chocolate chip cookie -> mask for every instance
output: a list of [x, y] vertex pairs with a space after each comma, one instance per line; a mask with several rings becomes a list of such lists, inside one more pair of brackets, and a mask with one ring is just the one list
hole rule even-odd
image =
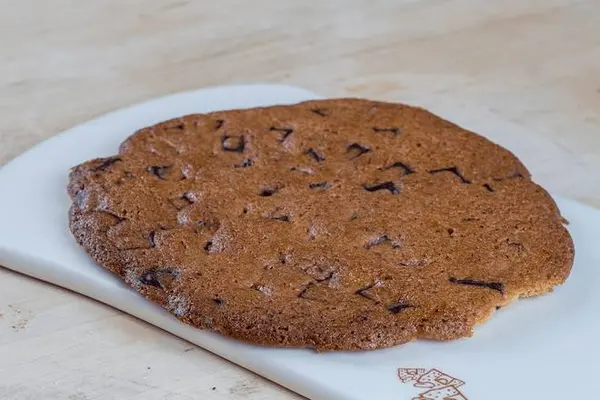
[[114, 273], [146, 297], [171, 312], [184, 323], [260, 345], [339, 350], [375, 349], [401, 344], [420, 338], [448, 340], [470, 336], [475, 325], [488, 319], [496, 309], [520, 297], [542, 294], [565, 281], [572, 267], [574, 247], [555, 203], [545, 190], [533, 182], [526, 167], [509, 151], [419, 107], [357, 99], [335, 99], [280, 106], [189, 115], [140, 130], [127, 139], [114, 157], [92, 160], [72, 169], [68, 191], [73, 201], [69, 225], [76, 240], [96, 262]]

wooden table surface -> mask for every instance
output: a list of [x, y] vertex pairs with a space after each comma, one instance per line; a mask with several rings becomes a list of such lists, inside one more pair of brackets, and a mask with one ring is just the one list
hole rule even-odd
[[[173, 92], [207, 86], [251, 82], [280, 82], [304, 87], [328, 96], [357, 96], [415, 102], [427, 105], [451, 104], [463, 110], [506, 122], [513, 135], [513, 151], [527, 151], [523, 158], [538, 181], [554, 192], [600, 207], [600, 2], [596, 0], [483, 1], [469, 0], [325, 0], [296, 2], [277, 0], [159, 0], [0, 0], [0, 165], [36, 143], [78, 123], [126, 105]], [[133, 318], [85, 298], [0, 268], [0, 399], [140, 400], [233, 399], [297, 399], [297, 396], [215, 356]]]

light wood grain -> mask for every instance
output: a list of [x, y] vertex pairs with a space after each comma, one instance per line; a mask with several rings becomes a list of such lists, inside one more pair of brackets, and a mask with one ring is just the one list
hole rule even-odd
[[[525, 159], [537, 180], [556, 192], [600, 207], [600, 2], [593, 0], [486, 1], [466, 0], [370, 0], [304, 1], [258, 0], [252, 1], [118, 0], [0, 0], [0, 163], [4, 163], [36, 143], [78, 123], [117, 108], [168, 93], [207, 86], [246, 82], [280, 82], [301, 86], [329, 96], [358, 96], [411, 102], [433, 107], [451, 106], [507, 121], [522, 137], [527, 150]], [[5, 270], [0, 270], [0, 399], [147, 399], [292, 399], [298, 397], [200, 349], [98, 303]]]

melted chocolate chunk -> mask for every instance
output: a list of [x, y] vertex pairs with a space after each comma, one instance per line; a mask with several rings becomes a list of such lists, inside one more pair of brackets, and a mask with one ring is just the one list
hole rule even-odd
[[401, 132], [399, 128], [395, 127], [384, 128], [374, 127], [373, 126], [373, 131], [379, 133], [383, 133], [387, 132], [392, 133], [392, 134], [394, 137], [398, 136]]
[[100, 210], [99, 212], [109, 215], [114, 218], [115, 218], [115, 225], [127, 220], [127, 218], [120, 216], [115, 213], [111, 211], [105, 210]]
[[244, 136], [234, 136], [224, 135], [222, 138], [222, 148], [224, 151], [231, 152], [243, 153], [245, 150], [245, 144], [246, 144]]
[[302, 267], [305, 273], [313, 278], [317, 282], [322, 282], [330, 280], [335, 276], [333, 275], [339, 275], [338, 269], [336, 267], [326, 264], [314, 264], [307, 267]]
[[432, 170], [428, 172], [433, 175], [436, 174], [444, 172], [450, 172], [457, 176], [464, 184], [471, 184], [472, 182], [465, 177], [457, 167], [451, 167], [447, 168], [444, 168]]
[[281, 188], [277, 187], [272, 187], [274, 188], [263, 188], [259, 193], [260, 196], [263, 197], [269, 197], [279, 192]]
[[495, 192], [495, 191], [492, 186], [487, 183], [486, 183], [482, 186], [489, 192]]
[[414, 171], [411, 167], [404, 163], [400, 162], [396, 162], [382, 169], [387, 170], [397, 168], [401, 170], [402, 172], [402, 176], [404, 176], [415, 173], [417, 171]]
[[162, 287], [156, 276], [154, 272], [146, 272], [140, 279], [140, 280], [142, 284], [156, 287], [160, 288]]
[[152, 268], [143, 273], [139, 280], [142, 284], [159, 288], [164, 289], [167, 284], [175, 279], [179, 278], [179, 272], [170, 268]]
[[149, 234], [149, 239], [151, 249], [156, 247], [155, 237], [156, 233], [155, 231], [151, 231]]
[[355, 143], [350, 144], [347, 148], [346, 153], [350, 154], [352, 155], [351, 159], [357, 158], [358, 157], [371, 151], [372, 150], [368, 147], [355, 142]]
[[313, 282], [309, 282], [301, 291], [298, 295], [299, 298], [301, 298], [309, 300], [316, 300], [308, 296], [308, 291], [316, 284]]
[[169, 166], [152, 166], [148, 167], [148, 171], [154, 175], [158, 178], [162, 180], [166, 180], [168, 176], [172, 169], [172, 165], [167, 165]]
[[339, 275], [337, 271], [331, 271], [325, 276], [321, 278], [316, 278], [314, 279], [318, 282], [322, 282], [331, 281], [337, 275]]
[[182, 194], [179, 198], [168, 199], [168, 200], [175, 209], [180, 210], [194, 203], [196, 201], [195, 200], [192, 194], [186, 192]]
[[284, 253], [280, 253], [279, 256], [279, 260], [281, 264], [285, 264], [291, 261], [291, 256], [288, 254]]
[[381, 235], [369, 240], [364, 246], [365, 249], [369, 249], [375, 246], [386, 244], [391, 244], [392, 248], [395, 249], [400, 247], [400, 244], [396, 241], [394, 241], [384, 234], [385, 235]]
[[400, 193], [399, 189], [397, 188], [393, 182], [389, 181], [381, 183], [375, 184], [368, 185], [370, 184], [364, 184], [363, 187], [366, 191], [373, 192], [381, 190], [388, 190], [393, 194], [395, 195]]
[[234, 168], [247, 168], [253, 165], [254, 161], [250, 158], [246, 158], [248, 159], [244, 159], [241, 163], [238, 164], [234, 164]]
[[213, 302], [218, 306], [223, 306], [225, 303], [225, 301], [217, 297], [218, 298], [213, 298]]
[[312, 148], [310, 148], [304, 153], [308, 155], [316, 161], [319, 162], [321, 162], [325, 160], [325, 157]]
[[186, 192], [182, 194], [181, 198], [186, 201], [189, 205], [193, 204], [195, 201], [195, 196], [192, 194], [188, 192]]
[[310, 183], [309, 186], [310, 189], [327, 189], [331, 187], [331, 182], [325, 181], [324, 182], [320, 182]]
[[364, 248], [369, 249], [374, 246], [380, 245], [391, 241], [387, 235], [382, 235], [368, 241], [364, 246]]
[[356, 294], [363, 297], [375, 302], [376, 304], [380, 303], [379, 299], [375, 297], [371, 292], [370, 294], [370, 290], [376, 288], [383, 286], [384, 283], [381, 281], [376, 281], [376, 282], [358, 290], [354, 292]]
[[409, 308], [413, 308], [414, 306], [406, 302], [397, 302], [391, 304], [387, 306], [388, 311], [392, 314], [397, 314], [404, 310]]
[[289, 222], [291, 221], [291, 217], [288, 215], [273, 215], [266, 218], [273, 220], [285, 222]]
[[102, 163], [95, 167], [90, 169], [93, 172], [98, 172], [107, 170], [109, 167], [118, 162], [123, 160], [119, 157], [108, 157], [103, 160]]
[[450, 277], [449, 281], [454, 284], [466, 285], [483, 287], [498, 291], [503, 294], [504, 292], [504, 287], [503, 283], [497, 282], [488, 282], [476, 280], [468, 279], [459, 279], [454, 277]]
[[271, 127], [270, 130], [272, 131], [281, 132], [282, 134], [279, 140], [280, 143], [284, 143], [285, 141], [294, 131], [292, 128], [281, 128]]

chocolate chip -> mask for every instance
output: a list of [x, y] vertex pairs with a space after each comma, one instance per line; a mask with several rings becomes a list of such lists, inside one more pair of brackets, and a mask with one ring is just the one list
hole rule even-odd
[[310, 148], [304, 153], [306, 154], [313, 158], [315, 161], [320, 162], [324, 161], [325, 159], [325, 157], [312, 148]]
[[387, 132], [392, 133], [392, 134], [394, 137], [398, 136], [401, 132], [399, 128], [395, 127], [384, 128], [374, 127], [373, 126], [373, 131], [379, 133], [383, 133]]
[[222, 150], [229, 152], [234, 152], [243, 153], [245, 149], [245, 136], [234, 136], [224, 135], [222, 138]]
[[491, 192], [495, 192], [495, 190], [487, 183], [486, 182], [483, 186], [487, 191]]
[[331, 182], [325, 181], [324, 182], [320, 182], [310, 183], [309, 186], [310, 189], [327, 189], [331, 187]]
[[152, 166], [148, 167], [148, 171], [157, 177], [162, 180], [166, 180], [168, 176], [172, 169], [172, 165], [167, 165], [169, 166]]
[[375, 246], [386, 244], [391, 244], [394, 249], [401, 247], [400, 245], [401, 244], [396, 241], [394, 241], [384, 234], [385, 235], [380, 235], [372, 239], [371, 239], [365, 243], [364, 247], [365, 249], [369, 249]]
[[493, 178], [493, 180], [498, 182], [501, 181], [513, 179], [524, 178], [524, 176], [523, 174], [519, 172], [516, 172], [512, 174], [505, 177], [499, 178]]
[[472, 182], [466, 178], [465, 177], [458, 169], [457, 167], [450, 167], [446, 168], [442, 168], [428, 171], [432, 175], [444, 172], [450, 172], [457, 176], [457, 177], [461, 179], [462, 183], [467, 184], [471, 184]]
[[97, 172], [104, 171], [114, 164], [123, 160], [119, 157], [109, 157], [109, 158], [102, 159], [104, 160], [96, 167], [89, 169], [93, 172]]
[[219, 130], [225, 124], [225, 120], [221, 119], [217, 119], [215, 122], [215, 130]]
[[291, 217], [288, 215], [277, 215], [275, 216], [271, 216], [267, 217], [268, 219], [285, 222], [289, 222], [291, 221]]
[[263, 197], [269, 197], [279, 192], [281, 188], [279, 187], [273, 187], [271, 188], [263, 188], [259, 193], [260, 196]]
[[302, 268], [306, 274], [310, 276], [317, 282], [322, 282], [330, 280], [335, 276], [333, 275], [339, 275], [338, 270], [336, 267], [326, 264], [313, 264]]
[[195, 198], [191, 193], [187, 193], [187, 192], [182, 194], [179, 198], [169, 199], [168, 199], [171, 204], [171, 205], [178, 210], [181, 210], [186, 207], [194, 203], [195, 202]]
[[368, 147], [355, 142], [355, 143], [350, 144], [347, 148], [346, 153], [348, 153], [352, 155], [351, 160], [371, 151], [372, 150]]
[[324, 117], [328, 116], [328, 110], [323, 108], [314, 108], [310, 110], [312, 111], [311, 112], [318, 115], [322, 117]]
[[185, 126], [183, 123], [182, 123], [175, 125], [175, 127], [174, 128], [182, 130], [186, 127]]
[[284, 143], [285, 141], [294, 131], [292, 128], [281, 128], [271, 127], [270, 130], [272, 131], [281, 132], [282, 134], [279, 140], [280, 143]]
[[253, 165], [254, 161], [251, 158], [247, 158], [240, 163], [238, 164], [234, 164], [234, 168], [247, 168]]
[[368, 241], [364, 246], [364, 248], [369, 249], [374, 246], [389, 242], [390, 240], [387, 235], [382, 235]]
[[415, 172], [411, 167], [404, 163], [400, 162], [396, 162], [382, 169], [387, 170], [395, 168], [399, 168], [402, 172], [402, 176], [404, 176], [415, 173]]
[[210, 253], [211, 251], [212, 245], [213, 247], [213, 243], [212, 241], [208, 241], [204, 246], [204, 249], [206, 253]]
[[140, 279], [140, 280], [142, 284], [161, 288], [161, 284], [160, 283], [157, 279], [154, 273], [155, 272], [146, 272]]
[[187, 201], [190, 205], [194, 203], [196, 200], [196, 196], [193, 194], [188, 192], [184, 192], [181, 197], [183, 200]]
[[156, 247], [155, 236], [156, 232], [155, 231], [151, 231], [149, 234], [149, 239], [151, 249]]
[[179, 277], [179, 272], [175, 270], [168, 268], [152, 268], [143, 273], [139, 280], [142, 284], [159, 288], [164, 289], [170, 282]]
[[460, 279], [453, 277], [449, 278], [450, 283], [465, 285], [484, 287], [498, 291], [503, 294], [504, 292], [504, 287], [503, 283], [497, 282], [488, 282], [476, 280], [468, 279]]
[[213, 302], [218, 306], [223, 306], [225, 303], [225, 301], [217, 297], [218, 298], [213, 298]]
[[[120, 216], [115, 213], [111, 211], [105, 210], [100, 210], [101, 213], [106, 214], [114, 218], [115, 220], [115, 225], [116, 225], [123, 222], [127, 220], [127, 218]], [[81, 193], [84, 191], [80, 192]]]
[[292, 259], [291, 255], [284, 253], [280, 253], [279, 256], [279, 260], [281, 264], [285, 264], [291, 262], [291, 258]]
[[409, 308], [413, 308], [414, 306], [406, 302], [397, 302], [391, 304], [387, 306], [388, 311], [392, 314], [397, 314], [404, 310]]
[[370, 290], [376, 288], [381, 287], [385, 284], [381, 281], [376, 281], [376, 282], [360, 289], [354, 292], [358, 295], [366, 298], [378, 304], [380, 302], [378, 298], [373, 295], [370, 291]]
[[301, 291], [298, 295], [299, 298], [302, 298], [308, 300], [317, 300], [309, 296], [308, 292], [312, 287], [316, 285], [314, 282], [309, 282]]
[[368, 185], [370, 184], [364, 184], [363, 187], [366, 191], [373, 192], [381, 190], [388, 190], [393, 194], [399, 194], [400, 192], [393, 182], [389, 181], [381, 183], [375, 184]]

